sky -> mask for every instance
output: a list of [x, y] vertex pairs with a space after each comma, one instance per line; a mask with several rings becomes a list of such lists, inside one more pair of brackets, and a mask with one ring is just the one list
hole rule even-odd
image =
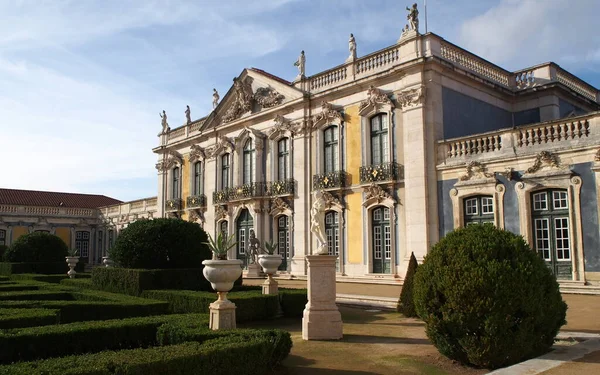
[[[186, 105], [190, 105], [192, 120], [207, 115], [211, 109], [213, 86], [223, 96], [244, 68], [256, 67], [291, 81], [298, 72], [293, 65], [301, 50], [305, 50], [307, 76], [341, 64], [348, 57], [348, 34], [355, 34], [358, 57], [394, 44], [406, 22], [406, 8], [413, 1], [383, 0], [126, 0], [0, 0], [0, 157], [2, 161], [0, 187], [7, 188], [102, 194], [125, 201], [157, 195], [156, 155], [150, 150], [158, 145], [158, 133], [161, 129], [159, 111], [166, 110], [172, 128], [184, 123]], [[597, 16], [600, 12], [600, 0], [427, 0], [427, 30], [509, 70], [517, 70], [552, 60], [596, 87], [600, 87], [600, 40], [597, 36]], [[421, 33], [425, 31], [423, 0], [419, 0]]]

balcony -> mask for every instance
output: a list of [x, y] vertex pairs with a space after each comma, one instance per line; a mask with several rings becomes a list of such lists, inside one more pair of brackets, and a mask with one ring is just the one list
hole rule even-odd
[[207, 200], [205, 195], [201, 194], [201, 195], [188, 196], [186, 200], [186, 208], [202, 208], [206, 207], [207, 203]]
[[174, 211], [179, 211], [182, 207], [182, 202], [181, 198], [173, 198], [175, 199], [170, 199], [165, 202], [165, 211], [169, 212]]
[[285, 179], [287, 180], [282, 180], [270, 182], [267, 187], [267, 196], [276, 196], [293, 195], [295, 192], [295, 186], [296, 182], [292, 179]]
[[230, 189], [226, 188], [225, 189], [218, 191], [213, 192], [213, 204], [223, 204], [228, 202], [229, 200], [229, 190]]
[[395, 181], [403, 178], [403, 170], [402, 166], [397, 163], [392, 162], [375, 165], [363, 166], [359, 168], [359, 173], [360, 183], [370, 183], [391, 181]]
[[313, 190], [327, 189], [338, 188], [342, 188], [346, 186], [348, 178], [348, 175], [345, 171], [341, 170], [322, 174], [318, 174], [313, 176]]
[[230, 188], [228, 192], [228, 200], [231, 201], [247, 199], [252, 198], [262, 197], [266, 196], [266, 184], [263, 182], [254, 182], [250, 183], [241, 185], [234, 188]]

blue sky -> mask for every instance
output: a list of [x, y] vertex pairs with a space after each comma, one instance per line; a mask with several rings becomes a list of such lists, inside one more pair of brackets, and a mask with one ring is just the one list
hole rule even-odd
[[[214, 86], [223, 96], [234, 78], [246, 67], [257, 67], [291, 81], [298, 72], [293, 64], [302, 48], [306, 52], [308, 76], [342, 63], [348, 55], [347, 42], [350, 33], [354, 33], [360, 56], [396, 43], [407, 14], [403, 9], [413, 1], [383, 0], [272, 0], [249, 1], [227, 0], [97, 0], [6, 0], [0, 2], [0, 156], [3, 160], [0, 187], [104, 194], [118, 199], [127, 200], [157, 195], [156, 158], [151, 149], [157, 145], [160, 126], [159, 112], [166, 109], [172, 128], [183, 123], [185, 106], [190, 105], [193, 119], [209, 113]], [[427, 5], [429, 30], [509, 70], [515, 70], [552, 60], [595, 86], [600, 88], [600, 40], [597, 36], [597, 16], [600, 12], [600, 2], [596, 0], [565, 1], [561, 0], [428, 0]], [[423, 0], [419, 0], [421, 15], [421, 33], [424, 29]]]

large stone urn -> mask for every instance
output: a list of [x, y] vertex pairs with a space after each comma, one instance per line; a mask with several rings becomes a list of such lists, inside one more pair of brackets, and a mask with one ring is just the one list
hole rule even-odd
[[204, 265], [203, 274], [207, 280], [211, 283], [212, 288], [217, 292], [218, 299], [209, 305], [210, 313], [209, 327], [213, 330], [230, 329], [236, 328], [235, 304], [227, 299], [227, 294], [233, 287], [234, 282], [242, 275], [242, 260], [234, 260], [206, 260], [201, 263]]
[[79, 261], [79, 256], [66, 256], [66, 261], [69, 267], [69, 272], [68, 270], [67, 274], [69, 278], [74, 279], [76, 273], [75, 268], [77, 264]]
[[258, 262], [263, 269], [263, 271], [267, 274], [267, 278], [262, 285], [262, 290], [263, 294], [278, 294], [278, 284], [273, 278], [273, 274], [276, 273], [278, 268], [282, 262], [282, 256], [278, 254], [262, 254], [258, 256]]
[[110, 256], [106, 256], [102, 257], [102, 262], [106, 268], [110, 268], [114, 266], [114, 262], [113, 260], [108, 257]]

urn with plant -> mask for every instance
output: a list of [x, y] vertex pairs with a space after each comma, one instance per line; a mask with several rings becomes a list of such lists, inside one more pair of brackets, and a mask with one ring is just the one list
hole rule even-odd
[[75, 268], [77, 264], [79, 261], [79, 250], [75, 248], [71, 249], [69, 249], [67, 253], [68, 254], [65, 258], [69, 268], [69, 270], [66, 274], [71, 278], [75, 278], [75, 274], [76, 274]]

